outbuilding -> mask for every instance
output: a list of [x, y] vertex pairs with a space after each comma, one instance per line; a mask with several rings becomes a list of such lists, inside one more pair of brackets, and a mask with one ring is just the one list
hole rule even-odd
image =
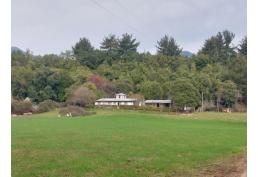
[[172, 105], [172, 101], [170, 100], [145, 100], [145, 106], [151, 106], [160, 107], [161, 108], [166, 107], [170, 108]]

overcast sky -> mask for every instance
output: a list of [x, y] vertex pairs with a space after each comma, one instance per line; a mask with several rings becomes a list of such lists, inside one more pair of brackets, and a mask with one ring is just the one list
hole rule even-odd
[[80, 37], [87, 37], [96, 48], [99, 48], [99, 44], [105, 36], [111, 33], [121, 36], [125, 32], [132, 33], [140, 43], [139, 51], [148, 51], [155, 53], [156, 49], [155, 46], [157, 41], [166, 34], [173, 36], [181, 47], [192, 52], [197, 52], [203, 44], [204, 40], [222, 30], [227, 29], [236, 34], [235, 45], [246, 35], [247, 27], [246, 23], [247, 19], [246, 10], [246, 0], [12, 0], [12, 46], [16, 46], [24, 50], [28, 48], [32, 50], [34, 54], [41, 54], [54, 53], [58, 54], [62, 51], [69, 50], [78, 41]]

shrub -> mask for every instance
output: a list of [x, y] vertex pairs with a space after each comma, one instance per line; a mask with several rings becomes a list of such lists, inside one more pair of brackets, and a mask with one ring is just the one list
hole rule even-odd
[[24, 113], [32, 112], [33, 108], [32, 109], [32, 104], [31, 102], [27, 100], [27, 101], [18, 100], [12, 99], [11, 104], [11, 113], [14, 114], [18, 114], [20, 115]]
[[[213, 101], [204, 101], [203, 106], [203, 110], [206, 111], [217, 111], [217, 108]], [[201, 107], [200, 108], [201, 110]]]
[[60, 108], [59, 114], [63, 116], [66, 116], [67, 114], [70, 115], [71, 113], [71, 116], [82, 116], [87, 115], [87, 112], [85, 111], [86, 110], [78, 106], [68, 106], [66, 107]]
[[67, 100], [67, 104], [70, 105], [74, 105], [84, 107], [90, 107], [94, 105], [96, 98], [96, 96], [93, 91], [92, 91], [85, 87], [79, 87], [79, 88], [75, 90]]
[[59, 107], [59, 104], [51, 100], [46, 100], [44, 101], [40, 103], [39, 103], [38, 107], [37, 112], [41, 113], [44, 112], [48, 112], [54, 110], [54, 109]]
[[247, 110], [247, 109], [246, 105], [237, 103], [233, 106], [233, 110], [231, 111], [238, 112], [246, 112]]

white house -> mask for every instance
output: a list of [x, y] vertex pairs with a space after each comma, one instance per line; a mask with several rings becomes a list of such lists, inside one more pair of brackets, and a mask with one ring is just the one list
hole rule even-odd
[[128, 106], [133, 106], [135, 105], [137, 100], [135, 99], [127, 98], [127, 95], [122, 93], [119, 93], [115, 95], [115, 98], [103, 98], [96, 100], [95, 105], [96, 106], [123, 106], [121, 105]]

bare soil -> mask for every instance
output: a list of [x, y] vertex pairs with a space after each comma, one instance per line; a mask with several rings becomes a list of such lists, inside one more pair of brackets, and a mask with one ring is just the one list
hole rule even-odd
[[195, 176], [200, 177], [247, 177], [247, 159], [246, 154], [241, 154], [219, 162], [211, 164], [206, 168], [199, 171], [198, 175]]

